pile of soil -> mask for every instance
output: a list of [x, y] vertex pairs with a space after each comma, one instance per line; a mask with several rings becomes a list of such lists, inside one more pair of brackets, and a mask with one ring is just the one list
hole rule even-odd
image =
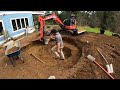
[[[62, 35], [64, 43], [64, 47], [63, 51], [65, 55], [65, 60], [56, 59], [55, 60], [54, 55], [51, 50], [55, 43], [52, 39], [47, 45], [43, 45], [39, 40], [35, 39], [38, 35], [38, 33], [36, 32], [32, 34], [21, 40], [21, 57], [24, 59], [25, 63], [23, 63], [20, 61], [16, 61], [16, 65], [14, 68], [11, 63], [7, 62], [9, 61], [7, 57], [4, 54], [4, 50], [0, 49], [0, 54], [1, 58], [0, 63], [0, 78], [4, 78], [25, 79], [46, 79], [50, 76], [54, 76], [58, 79], [110, 79], [110, 77], [102, 70], [98, 66], [88, 59], [87, 60], [87, 55], [89, 55], [89, 54], [96, 58], [96, 60], [102, 67], [106, 69], [106, 64], [104, 60], [101, 55], [100, 55], [96, 49], [97, 48], [99, 48], [102, 53], [108, 61], [108, 62], [113, 64], [114, 73], [110, 74], [116, 79], [120, 79], [120, 68], [119, 70], [120, 65], [119, 61], [120, 55], [120, 45], [119, 38], [115, 37], [113, 37], [92, 33], [88, 33], [86, 32], [77, 36], [72, 36]], [[40, 62], [35, 58], [30, 55], [30, 53], [32, 53], [41, 60], [45, 62], [44, 64], [41, 62]], [[8, 63], [6, 69], [3, 69], [6, 63]]]
[[13, 47], [8, 50], [7, 51], [8, 55], [10, 53], [16, 52], [19, 48], [14, 46], [15, 47]]

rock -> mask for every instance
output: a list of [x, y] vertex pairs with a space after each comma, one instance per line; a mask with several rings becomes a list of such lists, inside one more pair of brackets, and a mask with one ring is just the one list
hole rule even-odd
[[76, 77], [76, 74], [73, 76]]
[[51, 76], [47, 79], [55, 79], [55, 76]]

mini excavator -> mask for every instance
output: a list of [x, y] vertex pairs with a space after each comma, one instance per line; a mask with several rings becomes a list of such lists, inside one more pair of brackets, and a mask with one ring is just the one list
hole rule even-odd
[[[38, 16], [38, 21], [40, 25], [39, 24], [40, 28], [39, 27], [40, 35], [40, 41], [44, 40], [42, 41], [44, 42], [45, 28], [45, 21], [50, 19], [54, 19], [52, 20], [57, 23], [62, 29], [61, 31], [60, 29], [60, 33], [64, 32], [64, 33], [72, 35], [77, 34], [79, 34], [85, 32], [85, 30], [80, 30], [80, 32], [77, 28], [76, 30], [76, 21], [74, 18], [74, 22], [71, 22], [70, 19], [66, 19], [62, 22], [59, 18], [55, 13], [51, 13], [51, 14], [47, 16], [44, 18], [42, 16]], [[74, 14], [71, 15], [74, 16]]]

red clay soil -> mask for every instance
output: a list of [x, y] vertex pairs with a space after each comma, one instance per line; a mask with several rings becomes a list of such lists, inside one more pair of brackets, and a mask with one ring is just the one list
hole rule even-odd
[[[119, 70], [120, 65], [119, 61], [120, 55], [120, 45], [119, 38], [102, 35], [93, 33], [84, 33], [80, 35], [76, 36], [64, 36], [63, 34], [63, 39], [65, 47], [64, 47], [63, 51], [66, 59], [64, 60], [55, 59], [54, 56], [54, 55], [51, 50], [52, 46], [54, 46], [55, 41], [50, 41], [48, 45], [42, 45], [42, 43], [38, 40], [36, 40], [34, 39], [38, 37], [38, 32], [35, 32], [20, 40], [21, 42], [21, 57], [24, 59], [25, 63], [21, 63], [23, 62], [18, 59], [19, 60], [15, 60], [15, 67], [13, 67], [9, 60], [7, 56], [4, 55], [4, 49], [0, 49], [0, 74], [0, 78], [3, 79], [46, 79], [50, 76], [53, 75], [57, 78], [55, 79], [110, 79], [110, 77], [105, 73], [95, 64], [86, 58], [87, 55], [89, 54], [95, 57], [97, 62], [104, 68], [106, 69], [106, 64], [104, 60], [101, 56], [97, 51], [96, 48], [99, 48], [105, 57], [108, 61], [108, 62], [113, 64], [114, 73], [110, 74], [116, 79], [120, 79], [120, 68]], [[43, 63], [38, 60], [32, 56], [31, 57], [30, 53], [34, 54], [36, 56], [41, 60], [45, 62], [46, 63]], [[88, 40], [88, 44], [87, 42]], [[7, 62], [7, 66], [6, 64]]]

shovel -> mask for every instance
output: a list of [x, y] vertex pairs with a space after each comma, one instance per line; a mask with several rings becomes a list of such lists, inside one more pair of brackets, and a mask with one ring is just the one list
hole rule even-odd
[[101, 52], [100, 51], [98, 48], [97, 50], [102, 57], [105, 61], [107, 63], [106, 67], [108, 72], [111, 73], [113, 73], [113, 65], [108, 63], [108, 62]]
[[111, 79], [115, 79], [114, 78], [112, 75], [110, 75], [108, 71], [107, 71], [97, 62], [96, 61], [94, 57], [90, 55], [88, 55], [87, 58], [93, 62], [103, 70]]

